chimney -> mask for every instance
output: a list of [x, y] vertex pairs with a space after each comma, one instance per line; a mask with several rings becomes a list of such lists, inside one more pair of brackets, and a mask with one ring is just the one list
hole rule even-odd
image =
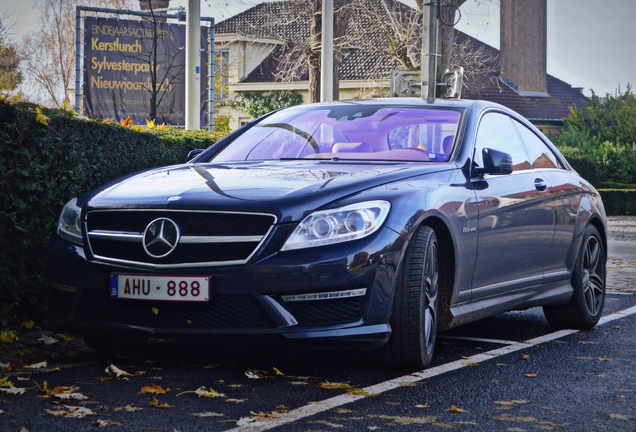
[[546, 28], [547, 6], [547, 0], [501, 0], [500, 7], [500, 73], [504, 81], [513, 88], [521, 95], [530, 96], [547, 96], [547, 62], [546, 58], [547, 32]]

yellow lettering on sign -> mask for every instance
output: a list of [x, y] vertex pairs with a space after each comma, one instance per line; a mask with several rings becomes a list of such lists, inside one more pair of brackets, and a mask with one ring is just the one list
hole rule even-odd
[[95, 51], [127, 52], [130, 53], [142, 53], [142, 46], [137, 39], [134, 43], [120, 43], [118, 38], [111, 42], [100, 42], [99, 38], [91, 38], [91, 49]]

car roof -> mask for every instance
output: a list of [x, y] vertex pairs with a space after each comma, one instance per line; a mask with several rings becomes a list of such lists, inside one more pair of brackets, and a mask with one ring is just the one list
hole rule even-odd
[[497, 104], [485, 101], [454, 99], [423, 99], [415, 98], [379, 98], [357, 99], [341, 100], [311, 104], [311, 106], [325, 106], [327, 107], [337, 105], [373, 105], [396, 106], [411, 106], [453, 108], [468, 108], [476, 104], [484, 104], [490, 106], [500, 106]]

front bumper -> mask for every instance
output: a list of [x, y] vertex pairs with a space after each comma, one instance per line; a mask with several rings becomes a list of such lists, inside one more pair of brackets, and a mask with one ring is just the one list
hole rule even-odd
[[[256, 263], [234, 266], [154, 271], [126, 268], [88, 261], [82, 248], [55, 236], [50, 240], [47, 266], [51, 301], [46, 321], [50, 327], [87, 334], [107, 334], [151, 339], [158, 338], [175, 339], [197, 337], [211, 343], [246, 340], [286, 340], [309, 346], [340, 348], [371, 349], [382, 346], [390, 336], [390, 318], [397, 272], [407, 240], [390, 229], [384, 228], [367, 238], [331, 246], [272, 254]], [[208, 275], [212, 281], [210, 302], [198, 303], [113, 299], [109, 296], [110, 275], [117, 272], [174, 275]], [[289, 301], [285, 301], [282, 296], [346, 291], [365, 288], [365, 296]]]

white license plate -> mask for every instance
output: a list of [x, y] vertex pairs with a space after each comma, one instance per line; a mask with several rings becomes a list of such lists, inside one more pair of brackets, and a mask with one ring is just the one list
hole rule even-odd
[[209, 277], [197, 276], [155, 276], [128, 274], [111, 274], [111, 279], [110, 294], [111, 298], [147, 300], [172, 301], [204, 302], [209, 300], [210, 286], [210, 281]]

